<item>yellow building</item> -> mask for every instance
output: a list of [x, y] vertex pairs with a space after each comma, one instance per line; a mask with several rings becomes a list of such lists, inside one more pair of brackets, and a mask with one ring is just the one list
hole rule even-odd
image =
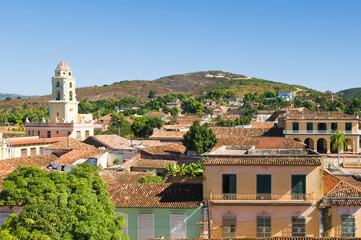
[[361, 133], [360, 128], [360, 121], [359, 116], [343, 114], [342, 112], [332, 112], [322, 111], [314, 112], [304, 108], [297, 108], [299, 109], [286, 110], [278, 116], [279, 122], [279, 127], [284, 129], [284, 135], [287, 137], [306, 144], [310, 148], [320, 153], [337, 153], [337, 149], [333, 150], [331, 141], [330, 140], [332, 134], [337, 130], [341, 133], [345, 134], [347, 141], [347, 145], [344, 150], [345, 152], [354, 153], [360, 153], [360, 137]]
[[[211, 224], [211, 238], [258, 237], [287, 237], [296, 236], [319, 237], [321, 228], [318, 207], [323, 196], [322, 157], [314, 152], [306, 151], [301, 144], [294, 144], [293, 140], [289, 139], [290, 143], [281, 138], [271, 137], [262, 137], [262, 145], [223, 146], [216, 150], [204, 155], [204, 173], [205, 177], [203, 190], [204, 198], [209, 204]], [[282, 145], [276, 146], [276, 142], [282, 142]]]
[[49, 119], [33, 122], [31, 123], [27, 120], [25, 124], [26, 134], [29, 136], [38, 136], [42, 138], [62, 137], [69, 136], [79, 140], [83, 140], [90, 136], [94, 136], [94, 124], [91, 114], [78, 114], [78, 103], [76, 99], [75, 84], [75, 79], [69, 66], [65, 61], [61, 61], [55, 70], [55, 75], [52, 79], [52, 97], [49, 103]]

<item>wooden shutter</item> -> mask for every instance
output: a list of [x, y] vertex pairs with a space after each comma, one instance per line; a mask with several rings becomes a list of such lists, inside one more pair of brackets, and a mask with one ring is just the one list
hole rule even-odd
[[271, 175], [257, 175], [257, 194], [271, 194]]
[[237, 176], [234, 174], [226, 174], [222, 175], [222, 193], [231, 193], [233, 194], [237, 192]]
[[292, 175], [292, 199], [303, 199], [305, 194], [306, 194], [306, 176], [304, 175]]
[[269, 216], [257, 216], [257, 237], [270, 237], [271, 235], [271, 217]]
[[302, 236], [300, 237], [306, 236], [306, 219], [303, 217], [292, 217], [292, 236]]
[[313, 131], [313, 123], [307, 123], [307, 131]]
[[186, 225], [186, 214], [184, 213], [171, 213], [170, 216], [170, 235], [171, 239], [185, 239], [187, 238]]
[[342, 219], [342, 237], [355, 237], [355, 220], [354, 216], [347, 215], [343, 215], [341, 219]]
[[222, 233], [223, 238], [229, 238], [236, 237], [236, 216], [223, 216], [223, 221], [222, 226], [223, 224]]
[[138, 216], [138, 240], [144, 240], [153, 239], [154, 237], [154, 217], [153, 213], [139, 213]]

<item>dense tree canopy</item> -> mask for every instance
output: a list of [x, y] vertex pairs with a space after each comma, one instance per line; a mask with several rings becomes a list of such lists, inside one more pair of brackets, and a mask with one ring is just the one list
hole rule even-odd
[[154, 118], [143, 118], [139, 117], [141, 118], [135, 118], [133, 123], [131, 127], [131, 129], [136, 137], [147, 138], [152, 134], [154, 129], [156, 128], [160, 129], [163, 125], [163, 121], [158, 117]]
[[207, 151], [216, 145], [218, 141], [215, 135], [211, 129], [208, 129], [207, 125], [205, 124], [201, 126], [199, 122], [200, 121], [195, 121], [188, 132], [184, 135], [183, 144], [186, 148], [188, 150], [194, 150], [196, 154], [200, 155], [201, 154]]
[[48, 173], [41, 169], [36, 167], [20, 167], [15, 171], [9, 174], [7, 178], [3, 181], [4, 190], [0, 193], [0, 202], [2, 206], [23, 205], [23, 210], [19, 215], [13, 214], [9, 217], [0, 230], [0, 238], [3, 239], [64, 239], [68, 240], [75, 239], [79, 240], [94, 239], [115, 239], [124, 240], [129, 239], [127, 235], [122, 234], [122, 230], [125, 226], [125, 220], [123, 216], [116, 217], [114, 211], [114, 205], [109, 198], [106, 185], [101, 179], [97, 171], [97, 167], [85, 163], [76, 167], [68, 174], [55, 171]]

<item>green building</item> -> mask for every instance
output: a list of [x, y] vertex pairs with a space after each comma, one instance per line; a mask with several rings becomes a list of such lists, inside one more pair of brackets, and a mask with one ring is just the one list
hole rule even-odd
[[146, 240], [159, 237], [163, 237], [166, 239], [172, 239], [199, 238], [201, 232], [201, 228], [200, 224], [202, 215], [202, 184], [196, 183], [187, 184], [179, 183], [168, 183], [164, 184], [125, 184], [113, 186], [109, 188], [110, 196], [116, 207], [115, 211], [117, 215], [124, 215], [127, 220], [127, 226], [123, 231], [129, 235], [131, 240]]

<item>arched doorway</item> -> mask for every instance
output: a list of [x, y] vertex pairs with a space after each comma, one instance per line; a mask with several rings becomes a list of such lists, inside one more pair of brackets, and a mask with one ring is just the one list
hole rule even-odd
[[333, 147], [333, 141], [330, 141], [330, 152], [335, 154], [338, 153], [338, 149], [337, 146], [334, 150]]
[[344, 151], [349, 152], [353, 152], [353, 140], [349, 138], [346, 139], [347, 143], [345, 146]]
[[320, 153], [327, 153], [327, 143], [326, 139], [322, 138], [321, 138], [317, 140], [317, 152]]
[[310, 138], [307, 138], [304, 143], [306, 144], [306, 147], [311, 149], [314, 150], [314, 140]]
[[297, 142], [301, 142], [302, 141], [298, 138], [294, 138], [293, 140]]

